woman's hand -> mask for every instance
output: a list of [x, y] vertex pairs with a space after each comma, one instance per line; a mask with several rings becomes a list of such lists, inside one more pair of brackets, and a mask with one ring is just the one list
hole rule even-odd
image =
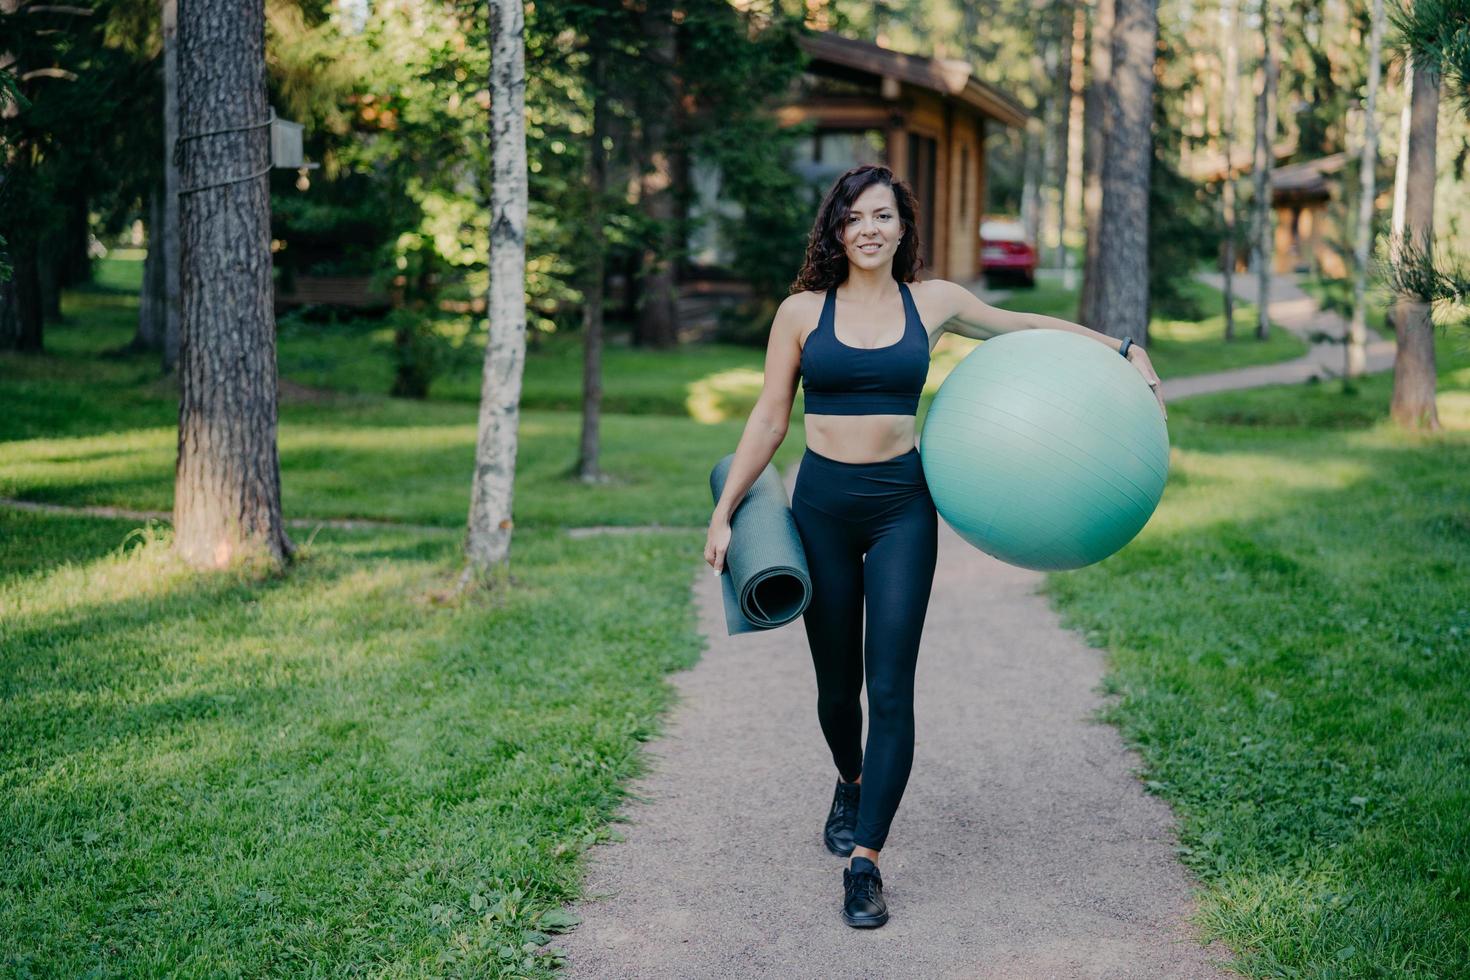
[[1130, 345], [1126, 359], [1136, 367], [1145, 379], [1158, 402], [1165, 420], [1167, 420], [1167, 412], [1161, 391], [1161, 382], [1151, 363], [1145, 350], [1137, 345]]
[[725, 556], [728, 549], [731, 533], [731, 527], [728, 520], [717, 515], [711, 518], [704, 555], [705, 560], [710, 564], [717, 575], [723, 571]]

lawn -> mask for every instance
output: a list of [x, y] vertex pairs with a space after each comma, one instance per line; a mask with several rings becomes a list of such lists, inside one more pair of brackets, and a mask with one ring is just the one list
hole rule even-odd
[[[605, 415], [603, 461], [616, 482], [588, 489], [569, 478], [578, 413], [537, 407], [522, 416], [511, 591], [447, 606], [431, 599], [457, 568], [458, 535], [402, 528], [296, 533], [304, 558], [285, 577], [191, 576], [170, 563], [166, 526], [0, 509], [0, 843], [0, 975], [555, 975], [559, 907], [578, 895], [583, 850], [617, 833], [608, 823], [673, 697], [664, 675], [697, 662], [702, 647], [688, 592], [709, 511], [708, 466], [734, 447], [744, 418], [718, 394], [700, 412]], [[1107, 651], [1112, 719], [1144, 755], [1147, 785], [1181, 816], [1181, 857], [1202, 877], [1202, 925], [1240, 951], [1250, 976], [1450, 976], [1470, 974], [1470, 741], [1470, 493], [1470, 357], [1463, 332], [1440, 338], [1440, 436], [1406, 436], [1384, 424], [1390, 378], [1368, 378], [1348, 395], [1334, 382], [1210, 396], [1171, 403], [1172, 474], [1161, 507], [1139, 539], [1105, 563], [1046, 579], [1065, 621]], [[45, 358], [0, 357], [0, 495], [168, 509], [177, 399], [146, 357], [96, 357], [132, 334], [131, 266], [103, 264], [103, 288], [67, 295], [67, 322], [50, 330]], [[474, 438], [474, 403], [447, 397], [409, 403], [369, 393], [289, 388], [280, 412], [284, 504], [289, 517], [359, 516], [462, 528]], [[761, 354], [736, 349], [698, 375], [681, 359], [645, 361], [639, 386], [669, 407], [693, 384], [736, 391]], [[570, 538], [569, 524], [680, 525], [664, 532]], [[526, 377], [549, 392], [564, 383], [534, 355]], [[776, 465], [801, 453], [798, 423]]]
[[1470, 592], [1470, 496], [1464, 477], [1470, 461], [1470, 335], [1441, 337], [1439, 412], [1449, 431], [1435, 436], [1408, 436], [1384, 423], [1392, 379], [1377, 375], [1346, 396], [1337, 382], [1214, 395], [1171, 404], [1172, 469], [1161, 507], [1140, 537], [1115, 557], [1085, 570], [1048, 576], [1048, 588], [1066, 623], [1109, 652], [1110, 716], [1143, 754], [1147, 788], [1169, 800], [1182, 821], [1181, 857], [1204, 881], [1202, 923], [1242, 953], [1241, 970], [1259, 977], [1470, 977]]

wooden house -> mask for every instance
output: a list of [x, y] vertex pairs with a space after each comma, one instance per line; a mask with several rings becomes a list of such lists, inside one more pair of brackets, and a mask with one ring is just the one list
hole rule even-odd
[[[986, 135], [1001, 126], [1024, 127], [1029, 114], [1015, 99], [974, 77], [973, 67], [967, 61], [911, 55], [825, 32], [805, 34], [799, 41], [810, 61], [777, 117], [784, 125], [812, 122], [815, 132], [800, 139], [796, 165], [813, 186], [818, 201], [839, 174], [860, 163], [882, 163], [910, 185], [917, 199], [926, 276], [969, 282], [980, 276], [979, 224], [986, 197]], [[728, 256], [711, 221], [690, 239], [693, 273], [736, 273], [727, 267]], [[727, 208], [718, 196], [718, 174], [696, 159], [692, 167], [701, 213]]]

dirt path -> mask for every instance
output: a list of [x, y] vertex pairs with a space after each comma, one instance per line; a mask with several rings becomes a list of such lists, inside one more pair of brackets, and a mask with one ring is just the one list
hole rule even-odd
[[1172, 850], [1172, 816], [1163, 802], [1144, 794], [1116, 730], [1090, 718], [1100, 703], [1101, 654], [1061, 627], [1037, 588], [1043, 576], [989, 559], [941, 523], [938, 568], [920, 653], [916, 699], [918, 730], [913, 772], [881, 863], [892, 920], [877, 931], [853, 931], [839, 917], [843, 860], [827, 853], [820, 837], [835, 776], [815, 715], [815, 681], [801, 622], [755, 635], [725, 636], [718, 580], [702, 565], [692, 586], [708, 648], [695, 668], [672, 677], [682, 698], [671, 714], [666, 736], [646, 745], [653, 771], [634, 785], [622, 842], [593, 849], [587, 882], [590, 899], [575, 907], [584, 924], [555, 941], [569, 952], [568, 975], [579, 978], [848, 977], [934, 978], [1225, 977], [1211, 963], [1226, 951], [1201, 947], [1189, 934], [1190, 885]]
[[[1166, 404], [1171, 398], [1284, 383], [1299, 383], [1313, 377], [1320, 379], [1341, 376], [1344, 366], [1344, 354], [1342, 344], [1314, 339], [1314, 334], [1339, 339], [1346, 334], [1347, 321], [1338, 314], [1321, 310], [1299, 286], [1294, 275], [1277, 275], [1272, 278], [1269, 295], [1270, 320], [1311, 344], [1308, 353], [1292, 361], [1174, 379], [1165, 379], [1162, 390]], [[1370, 329], [1366, 348], [1368, 373], [1392, 370], [1396, 345], [1393, 340], [1379, 339]], [[1257, 283], [1254, 276], [1237, 275], [1233, 278], [1234, 294], [1244, 302], [1255, 303], [1257, 296]], [[1206, 272], [1196, 277], [1217, 289], [1223, 289], [1223, 276]], [[1242, 342], [1247, 342], [1255, 324], [1237, 320], [1237, 329], [1247, 335]]]

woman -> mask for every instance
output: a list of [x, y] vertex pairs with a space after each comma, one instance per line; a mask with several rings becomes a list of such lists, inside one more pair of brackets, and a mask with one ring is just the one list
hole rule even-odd
[[[877, 862], [910, 773], [914, 743], [913, 693], [917, 653], [936, 561], [937, 519], [915, 443], [915, 416], [933, 348], [945, 330], [978, 340], [1025, 328], [1052, 328], [1083, 334], [1124, 353], [1158, 394], [1159, 380], [1143, 349], [1061, 319], [994, 308], [951, 281], [914, 279], [921, 266], [914, 195], [887, 167], [863, 165], [844, 173], [825, 197], [811, 231], [804, 266], [773, 320], [766, 357], [763, 390], [749, 418], [710, 523], [704, 557], [718, 575], [730, 540], [730, 515], [786, 437], [798, 376], [804, 386], [806, 443], [790, 505], [807, 558], [813, 592], [803, 619], [816, 673], [819, 722], [839, 775], [823, 835], [829, 851], [852, 859], [844, 874], [843, 919], [852, 927], [878, 927], [889, 919]], [[861, 690], [866, 672], [870, 718], [866, 747], [862, 746]]]

